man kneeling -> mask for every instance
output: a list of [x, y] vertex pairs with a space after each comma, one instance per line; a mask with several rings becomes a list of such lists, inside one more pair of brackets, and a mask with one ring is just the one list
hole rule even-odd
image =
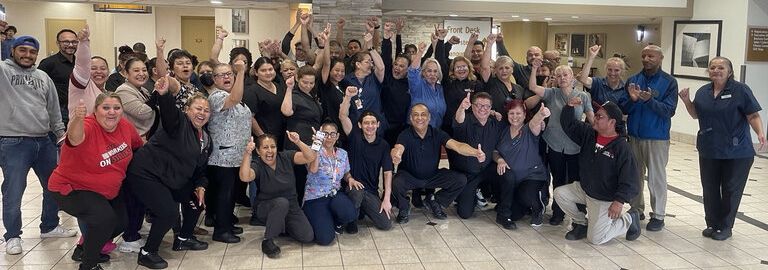
[[[601, 244], [609, 241], [618, 235], [626, 233], [626, 239], [630, 241], [637, 239], [641, 233], [638, 213], [633, 211], [622, 214], [623, 204], [629, 202], [638, 192], [638, 186], [636, 161], [624, 131], [623, 114], [617, 105], [609, 101], [601, 106], [595, 103], [599, 109], [595, 114], [595, 119], [591, 127], [586, 123], [575, 120], [573, 107], [582, 104], [581, 98], [575, 97], [563, 109], [560, 120], [565, 133], [582, 148], [579, 156], [580, 168], [590, 168], [580, 170], [580, 181], [559, 187], [554, 190], [554, 198], [563, 210], [573, 221], [573, 229], [566, 234], [566, 239], [575, 240], [586, 238], [593, 244]], [[587, 216], [577, 208], [577, 204], [586, 204], [589, 217], [587, 226]]]

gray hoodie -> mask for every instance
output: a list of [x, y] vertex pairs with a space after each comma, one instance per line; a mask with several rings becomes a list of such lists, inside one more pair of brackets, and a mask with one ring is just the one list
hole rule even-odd
[[0, 136], [11, 136], [42, 137], [47, 135], [50, 130], [58, 137], [63, 136], [65, 127], [62, 120], [57, 91], [53, 82], [45, 72], [37, 69], [34, 65], [28, 68], [22, 68], [11, 59], [0, 62]]

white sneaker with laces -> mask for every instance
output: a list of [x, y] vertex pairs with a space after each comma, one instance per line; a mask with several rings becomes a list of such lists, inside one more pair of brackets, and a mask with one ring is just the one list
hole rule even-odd
[[43, 238], [58, 238], [73, 237], [77, 235], [77, 231], [76, 230], [66, 229], [60, 225], [50, 231], [45, 233], [41, 233], [40, 237]]
[[7, 241], [6, 246], [6, 253], [10, 255], [14, 255], [21, 254], [22, 252], [22, 244], [21, 246], [22, 241], [20, 238], [16, 237], [17, 238], [12, 238]]
[[480, 207], [484, 207], [488, 205], [488, 203], [486, 199], [483, 196], [480, 190], [479, 189], [476, 191], [476, 195], [477, 203]]
[[133, 252], [134, 253], [138, 253], [144, 245], [145, 244], [145, 240], [144, 239], [140, 239], [140, 240], [129, 242], [125, 241], [121, 242], [118, 249], [122, 252], [125, 253], [129, 253]]

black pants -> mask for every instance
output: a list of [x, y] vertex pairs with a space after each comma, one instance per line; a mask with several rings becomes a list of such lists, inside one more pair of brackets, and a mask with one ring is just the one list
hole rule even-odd
[[51, 192], [51, 195], [58, 205], [60, 209], [73, 216], [83, 223], [86, 229], [83, 233], [83, 260], [81, 266], [89, 269], [97, 265], [100, 257], [100, 251], [106, 242], [122, 233], [125, 227], [126, 221], [126, 209], [122, 194], [111, 200], [106, 199], [103, 195], [95, 192], [83, 190], [76, 190], [71, 192], [67, 195], [63, 195], [57, 192]]
[[[552, 184], [553, 190], [558, 187], [564, 185], [569, 184], [575, 181], [579, 181], [579, 167], [578, 154], [572, 155], [566, 154], [549, 149], [547, 156], [548, 156], [548, 162], [552, 177]], [[554, 200], [552, 205], [553, 213], [553, 217], [563, 218], [565, 214]]]
[[436, 174], [429, 178], [423, 179], [419, 179], [413, 176], [407, 171], [399, 169], [392, 182], [393, 196], [400, 211], [409, 210], [410, 206], [407, 191], [419, 188], [441, 188], [441, 190], [435, 193], [435, 198], [438, 203], [444, 207], [449, 206], [459, 194], [466, 184], [466, 175], [444, 168], [438, 170]]
[[379, 212], [382, 202], [378, 195], [368, 191], [365, 189], [350, 189], [347, 186], [346, 192], [358, 211], [369, 217], [377, 228], [385, 231], [391, 229], [392, 223], [387, 213]]
[[306, 166], [304, 165], [297, 165], [293, 167], [296, 183], [297, 199], [300, 204], [303, 200], [305, 191], [305, 189], [307, 178], [308, 171]]
[[122, 236], [123, 240], [127, 242], [133, 242], [141, 239], [139, 231], [142, 227], [146, 211], [146, 207], [138, 199], [133, 192], [128, 191], [126, 185], [121, 186], [121, 191], [123, 195], [126, 209], [127, 219], [124, 232]]
[[257, 214], [258, 219], [266, 222], [265, 239], [273, 239], [279, 236], [281, 233], [286, 232], [293, 238], [299, 242], [306, 243], [313, 241], [314, 237], [313, 228], [296, 200], [292, 198], [277, 197], [269, 200], [258, 201]]
[[547, 182], [541, 178], [545, 178], [545, 169], [534, 173], [535, 178], [530, 178], [518, 179], [511, 170], [507, 170], [502, 177], [498, 178], [501, 188], [501, 197], [496, 209], [498, 218], [503, 219], [511, 219], [515, 221], [524, 217], [529, 208], [534, 213], [543, 213], [546, 206], [543, 195], [542, 188], [546, 186]]
[[699, 157], [701, 182], [703, 191], [703, 200], [705, 212], [705, 218], [707, 226], [720, 230], [729, 229], [733, 227], [738, 208], [745, 188], [750, 169], [754, 161], [754, 157], [738, 159], [711, 159]]
[[465, 219], [471, 218], [474, 212], [474, 209], [477, 203], [476, 195], [476, 191], [481, 184], [494, 181], [498, 175], [496, 171], [496, 164], [492, 162], [479, 173], [465, 173], [467, 181], [466, 185], [456, 199], [457, 203], [457, 213], [460, 218]]
[[207, 192], [209, 201], [215, 201], [215, 218], [214, 235], [221, 235], [231, 231], [233, 227], [232, 219], [234, 208], [234, 186], [236, 182], [240, 182], [239, 175], [239, 167], [231, 167], [207, 166], [210, 173], [209, 183], [210, 191]]
[[155, 215], [144, 250], [150, 252], [157, 252], [164, 236], [179, 219], [179, 203], [181, 203], [182, 214], [184, 218], [179, 233], [179, 237], [184, 238], [189, 238], [193, 236], [194, 227], [202, 211], [201, 207], [193, 207], [190, 202], [197, 204], [197, 200], [193, 193], [194, 191], [194, 183], [190, 181], [183, 187], [179, 189], [171, 189], [157, 179], [149, 179], [136, 176], [128, 173], [124, 183], [133, 194]]

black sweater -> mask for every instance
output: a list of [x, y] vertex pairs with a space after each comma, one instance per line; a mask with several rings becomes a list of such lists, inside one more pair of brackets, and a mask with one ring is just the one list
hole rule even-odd
[[135, 153], [128, 169], [128, 173], [148, 179], [155, 179], [172, 189], [179, 189], [185, 186], [189, 181], [194, 181], [195, 187], [207, 187], [208, 181], [205, 175], [205, 171], [210, 153], [212, 144], [210, 136], [204, 130], [205, 149], [201, 150], [201, 143], [197, 130], [185, 114], [176, 108], [174, 99], [170, 94], [158, 95], [157, 99], [160, 109], [160, 117], [162, 125], [147, 143]]
[[603, 201], [616, 201], [627, 203], [638, 194], [639, 188], [637, 162], [625, 135], [621, 134], [601, 149], [597, 149], [596, 145], [597, 139], [597, 132], [587, 123], [575, 119], [573, 107], [566, 105], [562, 111], [560, 121], [565, 132], [569, 138], [581, 146], [581, 151], [579, 155], [580, 177], [581, 186], [588, 196]]

